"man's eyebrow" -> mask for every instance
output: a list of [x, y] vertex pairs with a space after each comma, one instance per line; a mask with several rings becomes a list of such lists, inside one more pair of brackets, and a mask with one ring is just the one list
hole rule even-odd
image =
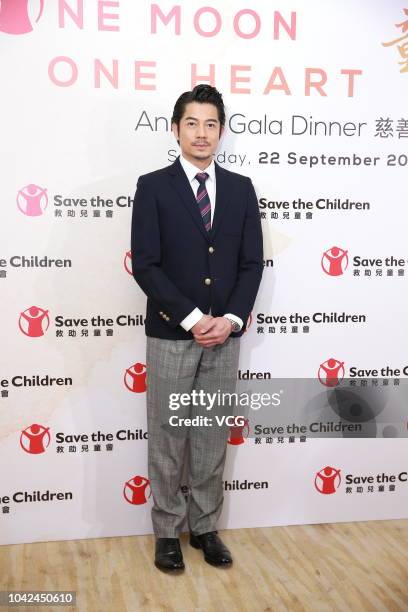
[[[187, 117], [185, 117], [184, 120], [192, 120], [197, 121], [199, 120], [195, 117], [189, 116]], [[205, 120], [206, 121], [218, 122], [218, 119], [212, 118], [210, 118]]]

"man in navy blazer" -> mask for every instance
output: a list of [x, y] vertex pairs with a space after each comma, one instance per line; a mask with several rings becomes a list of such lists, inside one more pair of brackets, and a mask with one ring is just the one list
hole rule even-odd
[[[162, 570], [183, 570], [184, 565], [179, 539], [182, 524], [187, 513], [190, 530], [190, 545], [203, 550], [205, 561], [217, 566], [229, 566], [232, 562], [231, 553], [218, 536], [214, 525], [221, 512], [223, 500], [222, 477], [226, 454], [228, 431], [227, 427], [181, 427], [176, 435], [164, 421], [169, 409], [169, 392], [208, 388], [211, 380], [236, 380], [241, 335], [244, 331], [257, 294], [263, 270], [262, 230], [256, 194], [250, 179], [222, 168], [213, 160], [225, 123], [225, 112], [221, 94], [210, 85], [200, 85], [181, 95], [174, 106], [172, 129], [181, 149], [181, 155], [172, 165], [139, 177], [133, 208], [131, 243], [133, 276], [147, 296], [146, 322], [147, 412], [149, 437], [148, 456], [150, 483], [154, 502], [152, 518], [156, 541], [155, 566]], [[188, 506], [180, 487], [185, 450], [189, 452], [190, 497]], [[177, 415], [189, 418], [203, 414], [191, 405], [180, 408]]]

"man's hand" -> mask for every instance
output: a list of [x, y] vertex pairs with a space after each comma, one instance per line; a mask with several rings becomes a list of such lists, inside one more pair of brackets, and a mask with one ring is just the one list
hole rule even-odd
[[199, 334], [204, 333], [210, 328], [210, 323], [213, 318], [211, 315], [203, 315], [201, 319], [192, 327], [190, 331], [193, 333], [194, 337]]
[[204, 347], [209, 348], [219, 344], [223, 344], [232, 332], [232, 323], [227, 319], [223, 317], [212, 317], [209, 315], [204, 315], [203, 317], [191, 330], [197, 343]]

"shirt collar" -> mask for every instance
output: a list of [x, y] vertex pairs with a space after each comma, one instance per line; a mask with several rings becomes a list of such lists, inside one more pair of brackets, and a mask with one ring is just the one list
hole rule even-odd
[[180, 154], [180, 162], [185, 172], [190, 183], [194, 180], [197, 173], [200, 172], [207, 172], [210, 180], [215, 181], [215, 164], [213, 158], [208, 167], [204, 170], [199, 169], [186, 159]]

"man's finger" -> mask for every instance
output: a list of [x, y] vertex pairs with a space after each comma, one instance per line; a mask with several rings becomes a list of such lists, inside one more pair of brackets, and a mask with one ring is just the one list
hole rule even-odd
[[206, 331], [213, 328], [213, 327], [217, 325], [217, 322], [215, 318], [208, 320], [202, 326]]
[[203, 346], [206, 346], [210, 344], [215, 344], [219, 343], [221, 339], [216, 337], [214, 338], [209, 339], [211, 338], [200, 339], [196, 340]]
[[199, 331], [196, 335], [206, 334], [211, 329], [209, 326], [208, 328], [204, 327], [199, 330]]
[[194, 336], [195, 340], [203, 344], [204, 343], [212, 342], [216, 341], [216, 338], [212, 337], [202, 336], [198, 334]]
[[207, 333], [209, 332], [207, 331], [213, 330], [213, 333], [217, 335], [218, 336], [220, 335], [221, 331], [219, 327], [219, 325], [215, 319], [213, 324], [211, 321], [210, 325], [206, 325], [205, 328]]
[[197, 334], [196, 338], [201, 339], [204, 341], [216, 341], [219, 339], [218, 335], [210, 334], [200, 335], [202, 334]]
[[217, 334], [213, 334], [215, 333], [210, 329], [203, 332], [199, 332], [196, 334], [193, 335], [197, 337], [198, 338], [207, 338], [209, 339], [217, 337]]

